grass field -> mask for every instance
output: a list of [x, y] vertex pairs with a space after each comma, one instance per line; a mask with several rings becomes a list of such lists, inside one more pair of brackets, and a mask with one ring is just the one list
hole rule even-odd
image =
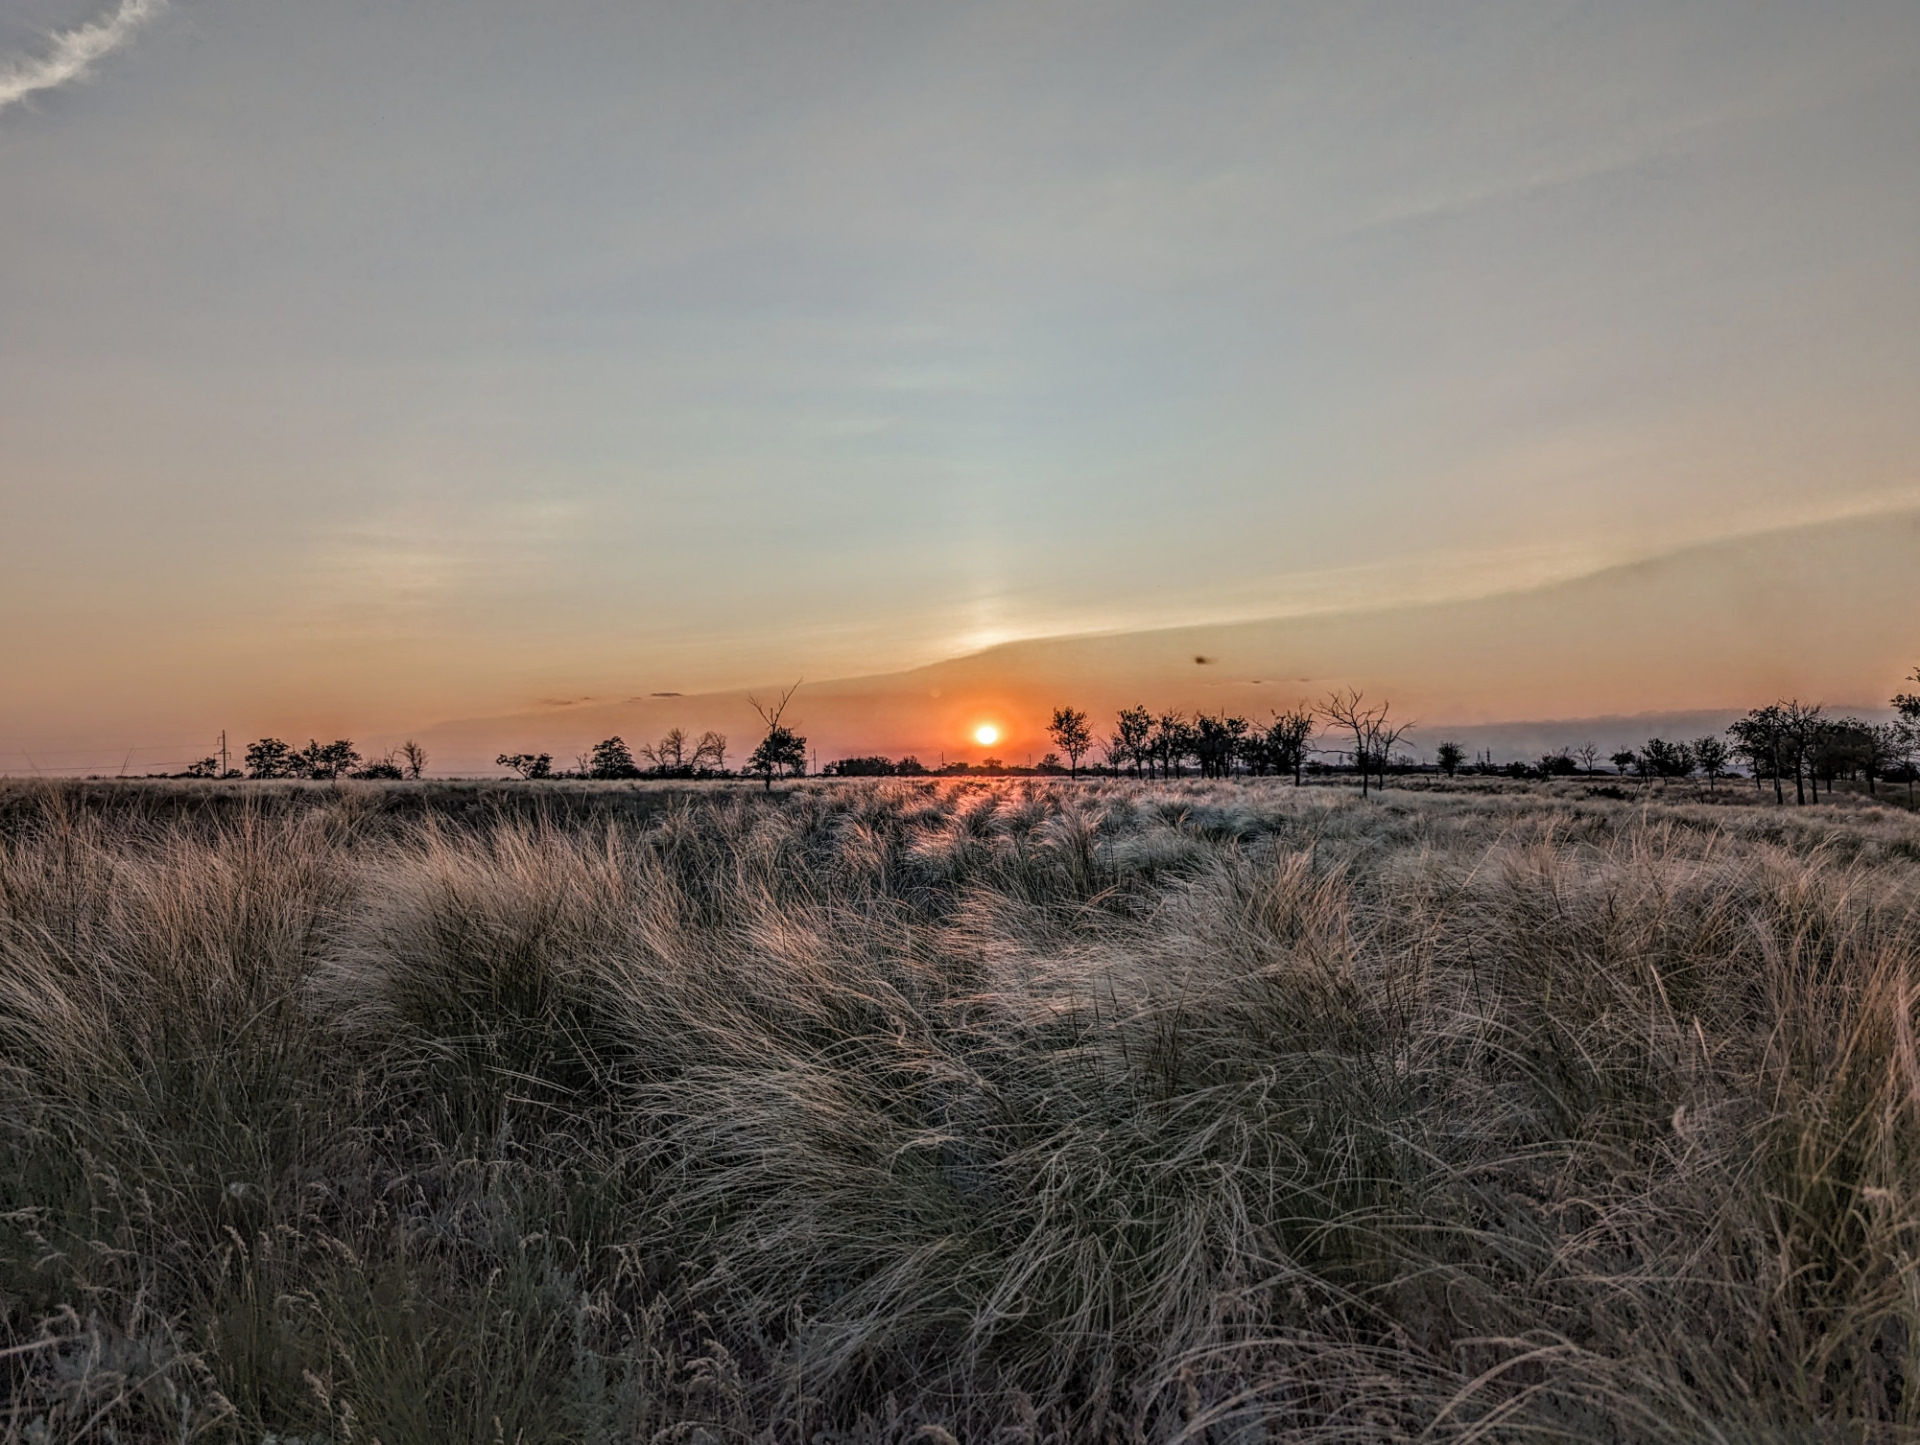
[[1822, 808], [1489, 786], [1380, 795], [1264, 783], [1046, 784], [854, 784], [695, 793], [622, 786], [7, 786], [0, 793], [0, 1437], [7, 1441], [611, 1441], [1900, 1440], [1920, 1438], [1920, 1085], [1920, 822], [1852, 799]]

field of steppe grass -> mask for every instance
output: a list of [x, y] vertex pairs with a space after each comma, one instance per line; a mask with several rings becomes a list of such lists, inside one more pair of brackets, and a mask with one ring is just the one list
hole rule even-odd
[[1523, 1440], [1789, 1442], [1920, 1439], [1920, 822], [1866, 805], [1794, 808], [1492, 788], [1354, 793], [1256, 783], [877, 783], [702, 792], [611, 786], [0, 785], [0, 1440], [474, 1442]]

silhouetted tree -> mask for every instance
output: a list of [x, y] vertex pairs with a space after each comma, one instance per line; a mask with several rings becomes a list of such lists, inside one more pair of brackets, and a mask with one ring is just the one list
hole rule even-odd
[[[1901, 692], [1891, 699], [1891, 705], [1903, 720], [1920, 726], [1920, 693]], [[1909, 680], [1920, 685], [1920, 667], [1916, 667]]]
[[1059, 707], [1054, 710], [1047, 731], [1062, 752], [1067, 755], [1070, 775], [1077, 777], [1077, 770], [1080, 758], [1091, 748], [1093, 740], [1086, 713], [1071, 707]]
[[1877, 794], [1877, 782], [1893, 764], [1900, 751], [1900, 728], [1898, 724], [1872, 724], [1857, 718], [1849, 717], [1828, 723], [1820, 735], [1812, 769], [1817, 781], [1824, 780], [1831, 786], [1839, 777], [1862, 777], [1867, 781], [1870, 794]]
[[1197, 759], [1202, 777], [1220, 778], [1230, 775], [1233, 762], [1245, 737], [1248, 725], [1245, 719], [1225, 715], [1211, 716], [1202, 713], [1196, 719], [1191, 732], [1192, 749]]
[[310, 739], [308, 747], [293, 755], [292, 760], [298, 775], [316, 779], [329, 780], [345, 776], [362, 761], [350, 740], [340, 739], [324, 745]]
[[595, 744], [585, 761], [586, 776], [599, 780], [631, 779], [639, 777], [640, 773], [630, 749], [618, 735]]
[[696, 772], [709, 771], [716, 774], [724, 772], [728, 743], [727, 736], [707, 729], [696, 742], [690, 761]]
[[1819, 801], [1818, 780], [1811, 765], [1824, 739], [1827, 724], [1822, 705], [1803, 705], [1795, 698], [1780, 705], [1789, 762], [1793, 769], [1797, 803], [1804, 804], [1807, 800], [1805, 783], [1811, 782], [1814, 803]]
[[871, 756], [847, 758], [828, 763], [821, 770], [823, 776], [856, 777], [879, 777], [896, 775], [898, 766], [886, 756]]
[[1571, 756], [1579, 762], [1585, 774], [1590, 777], [1593, 775], [1596, 763], [1600, 755], [1597, 745], [1590, 741], [1573, 750]]
[[1329, 695], [1319, 709], [1336, 727], [1350, 734], [1354, 743], [1352, 755], [1362, 783], [1363, 797], [1367, 795], [1374, 754], [1379, 747], [1389, 712], [1389, 704], [1385, 703], [1369, 707], [1364, 703], [1364, 694], [1356, 689], [1351, 688]]
[[1764, 778], [1771, 778], [1774, 784], [1777, 804], [1784, 804], [1783, 785], [1786, 746], [1784, 721], [1778, 704], [1755, 708], [1727, 728], [1733, 754], [1748, 763], [1758, 791]]
[[[1735, 754], [1749, 761], [1758, 787], [1762, 778], [1772, 778], [1778, 803], [1784, 803], [1783, 782], [1790, 775], [1795, 783], [1796, 803], [1805, 803], [1810, 761], [1823, 742], [1827, 722], [1819, 705], [1804, 705], [1796, 699], [1777, 702], [1751, 711], [1727, 729]], [[1817, 779], [1813, 780], [1817, 802]]]
[[794, 732], [782, 720], [787, 705], [800, 683], [796, 683], [784, 691], [776, 702], [766, 705], [750, 695], [749, 700], [768, 730], [748, 759], [746, 771], [763, 775], [766, 790], [770, 792], [772, 778], [777, 770], [795, 775], [804, 774], [806, 763], [806, 739]]
[[552, 756], [546, 753], [534, 754], [502, 754], [497, 757], [496, 764], [514, 771], [523, 780], [547, 779], [552, 775]]
[[663, 776], [678, 776], [690, 771], [686, 757], [688, 739], [685, 731], [677, 726], [670, 729], [655, 745], [642, 744], [638, 755], [649, 763], [652, 771]]
[[1549, 778], [1571, 776], [1578, 772], [1578, 765], [1570, 755], [1563, 750], [1542, 756], [1537, 766], [1537, 770], [1542, 777]]
[[1717, 735], [1709, 734], [1696, 739], [1690, 745], [1694, 761], [1709, 783], [1709, 792], [1713, 794], [1716, 778], [1727, 774], [1729, 759], [1729, 748]]
[[1171, 778], [1181, 770], [1186, 757], [1192, 750], [1192, 734], [1182, 712], [1169, 710], [1155, 719], [1149, 742], [1149, 756], [1158, 764], [1162, 778]]
[[1436, 763], [1442, 773], [1450, 778], [1454, 776], [1465, 759], [1465, 753], [1462, 745], [1453, 741], [1443, 741], [1436, 748]]
[[1671, 743], [1659, 738], [1651, 738], [1640, 751], [1640, 759], [1645, 773], [1649, 778], [1658, 777], [1663, 780], [1689, 777], [1694, 768], [1695, 761], [1689, 747], [1683, 743]]
[[1860, 745], [1860, 767], [1868, 782], [1870, 794], [1877, 792], [1876, 780], [1889, 776], [1904, 758], [1903, 728], [1898, 721], [1882, 724], [1863, 724]]
[[1386, 713], [1386, 705], [1383, 701], [1380, 705], [1380, 723], [1373, 740], [1373, 753], [1380, 775], [1380, 789], [1386, 789], [1386, 771], [1394, 759], [1394, 749], [1407, 734], [1413, 732], [1413, 722], [1395, 723]]
[[1271, 722], [1262, 735], [1262, 748], [1276, 772], [1291, 773], [1297, 788], [1302, 782], [1302, 774], [1319, 717], [1311, 704], [1301, 703], [1289, 711], [1273, 713]]
[[1154, 723], [1152, 716], [1145, 707], [1138, 704], [1120, 711], [1117, 715], [1115, 732], [1109, 744], [1110, 753], [1117, 758], [1129, 761], [1135, 776], [1139, 776], [1144, 766], [1150, 766], [1151, 758], [1150, 745]]
[[406, 778], [416, 780], [421, 778], [428, 759], [426, 750], [410, 738], [398, 750], [399, 761]]
[[1889, 779], [1905, 781], [1908, 787], [1910, 805], [1914, 802], [1916, 781], [1920, 779], [1920, 728], [1902, 719], [1896, 726], [1896, 751], [1887, 773]]
[[1630, 771], [1637, 771], [1640, 759], [1638, 754], [1631, 750], [1622, 749], [1616, 751], [1609, 756], [1609, 761], [1613, 764], [1620, 775], [1624, 776]]
[[[1903, 692], [1891, 698], [1891, 705], [1898, 715], [1895, 727], [1895, 746], [1898, 756], [1896, 765], [1904, 774], [1909, 790], [1909, 801], [1913, 801], [1916, 772], [1916, 753], [1920, 753], [1920, 693]], [[1920, 667], [1916, 667], [1910, 676], [1910, 681], [1920, 685]]]
[[248, 746], [245, 753], [245, 766], [248, 776], [255, 779], [277, 779], [297, 776], [294, 762], [295, 752], [286, 742], [276, 738], [264, 738]]

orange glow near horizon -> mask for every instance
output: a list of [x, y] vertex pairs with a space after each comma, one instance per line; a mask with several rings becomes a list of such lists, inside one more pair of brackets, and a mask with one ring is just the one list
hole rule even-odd
[[999, 740], [1000, 734], [998, 729], [990, 724], [983, 724], [976, 728], [974, 735], [975, 740], [983, 746], [991, 746]]

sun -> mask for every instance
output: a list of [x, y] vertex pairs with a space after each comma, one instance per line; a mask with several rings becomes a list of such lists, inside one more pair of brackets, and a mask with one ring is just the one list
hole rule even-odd
[[982, 724], [975, 731], [974, 736], [977, 742], [984, 746], [991, 746], [999, 739], [999, 730], [991, 724]]

